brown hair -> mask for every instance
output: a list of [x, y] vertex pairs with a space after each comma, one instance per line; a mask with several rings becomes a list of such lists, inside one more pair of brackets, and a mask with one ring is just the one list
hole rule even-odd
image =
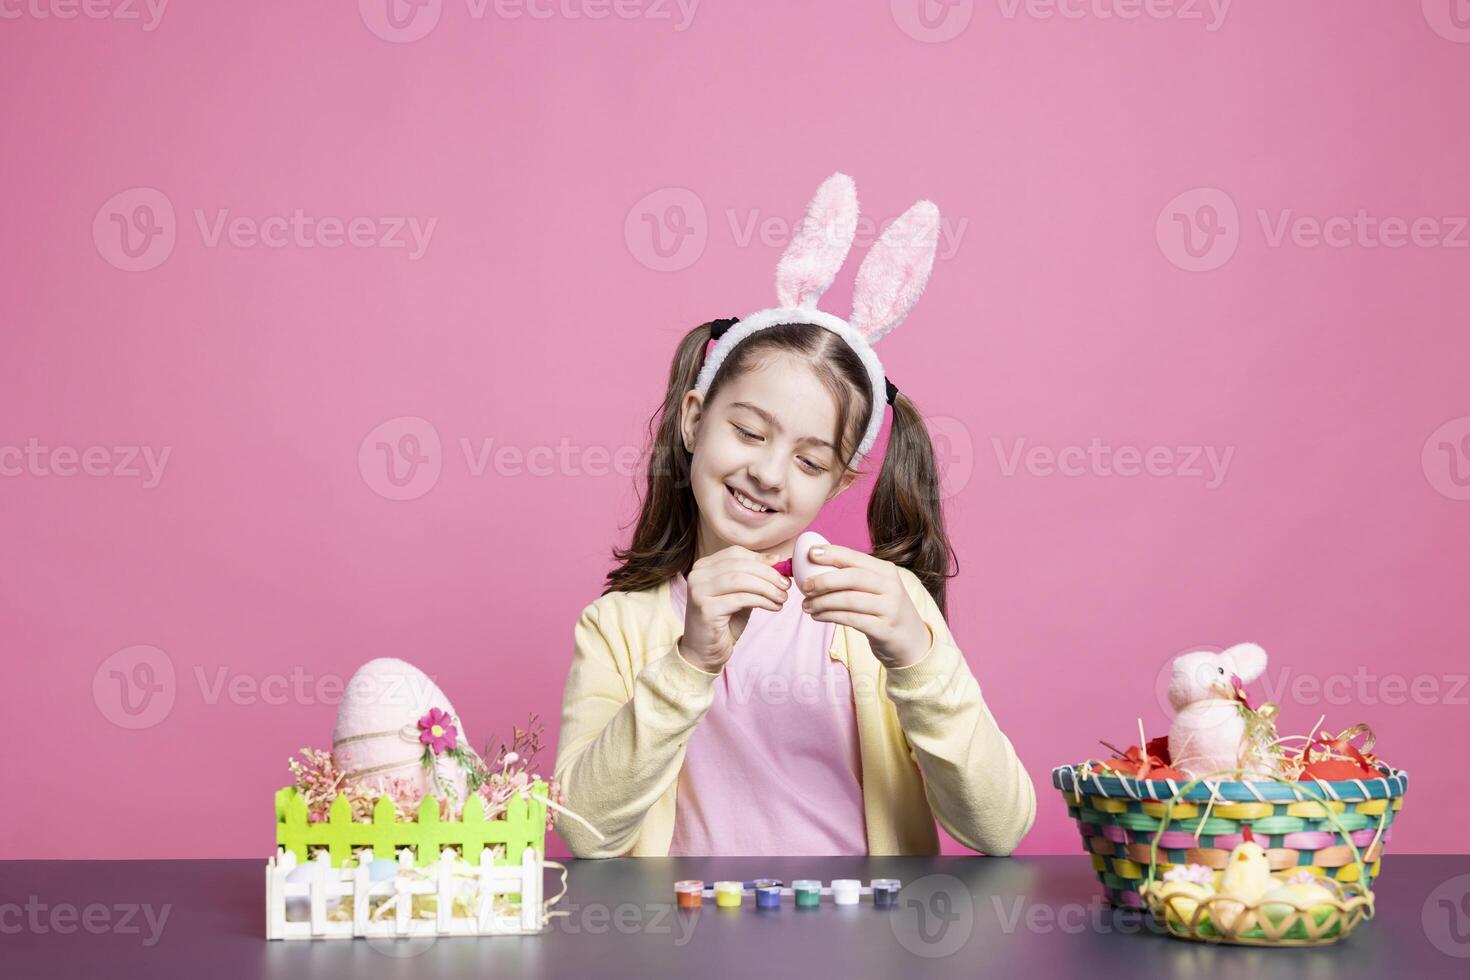
[[[649, 420], [649, 454], [646, 495], [640, 494], [640, 511], [630, 546], [612, 551], [620, 566], [609, 572], [604, 592], [646, 590], [693, 566], [699, 510], [690, 488], [690, 454], [685, 448], [680, 425], [681, 406], [687, 392], [694, 389], [714, 323], [704, 323], [684, 335], [675, 354], [663, 403]], [[893, 417], [884, 458], [869, 502], [867, 517], [873, 555], [910, 569], [932, 595], [942, 614], [946, 612], [946, 586], [954, 556], [944, 529], [934, 451], [927, 428], [913, 403], [900, 392], [893, 402]], [[838, 448], [839, 479], [849, 471], [847, 464], [855, 450], [873, 398], [863, 362], [844, 340], [827, 329], [808, 323], [790, 323], [759, 330], [733, 348], [717, 372], [705, 397], [709, 405], [726, 380], [760, 365], [768, 355], [787, 354], [806, 362], [833, 394], [839, 408], [834, 443]]]

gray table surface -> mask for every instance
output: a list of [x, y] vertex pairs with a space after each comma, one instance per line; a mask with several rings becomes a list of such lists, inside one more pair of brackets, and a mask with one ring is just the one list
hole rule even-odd
[[[1012, 858], [684, 858], [570, 862], [570, 890], [559, 907], [571, 912], [539, 936], [416, 940], [267, 941], [264, 937], [264, 859], [137, 862], [0, 861], [0, 976], [8, 978], [283, 977], [587, 976], [606, 977], [797, 975], [831, 980], [859, 976], [1092, 978], [1235, 977], [1409, 978], [1470, 977], [1470, 856], [1387, 856], [1376, 890], [1378, 914], [1344, 942], [1323, 948], [1274, 950], [1196, 944], [1156, 934], [1135, 914], [1108, 910], [1086, 856]], [[741, 910], [674, 911], [672, 883], [679, 878], [766, 878], [898, 878], [905, 883], [897, 910], [824, 906], [815, 910], [756, 911], [749, 896]]]

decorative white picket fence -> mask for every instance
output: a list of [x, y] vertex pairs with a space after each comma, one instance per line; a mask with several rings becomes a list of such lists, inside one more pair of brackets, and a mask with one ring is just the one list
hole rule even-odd
[[[331, 939], [530, 934], [541, 932], [547, 916], [543, 903], [543, 860], [534, 848], [527, 846], [518, 865], [496, 865], [490, 847], [483, 849], [478, 867], [460, 860], [455, 851], [440, 848], [437, 860], [416, 868], [414, 852], [406, 847], [397, 852], [397, 874], [390, 880], [371, 881], [372, 848], [360, 850], [355, 867], [333, 867], [328, 851], [318, 849], [313, 860], [300, 865], [294, 852], [280, 847], [266, 868], [267, 939]], [[432, 918], [414, 914], [414, 896], [434, 896], [435, 904]], [[290, 882], [287, 878], [301, 866], [311, 871]], [[299, 910], [304, 906], [309, 914], [288, 916], [288, 908]], [[456, 899], [471, 915], [456, 915]], [[350, 898], [351, 917], [342, 914]]]

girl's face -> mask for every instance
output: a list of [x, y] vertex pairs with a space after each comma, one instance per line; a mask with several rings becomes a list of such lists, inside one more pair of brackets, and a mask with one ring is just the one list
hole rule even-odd
[[[686, 394], [682, 408], [681, 428], [686, 448], [692, 452], [691, 482], [701, 516], [696, 559], [735, 544], [780, 560], [791, 556], [795, 538], [811, 524], [823, 505], [857, 480], [854, 472], [839, 478], [838, 450], [829, 443], [837, 422], [837, 405], [831, 393], [806, 365], [788, 355], [767, 356], [766, 363], [726, 382], [709, 404], [695, 389]], [[754, 502], [759, 512], [746, 505]]]

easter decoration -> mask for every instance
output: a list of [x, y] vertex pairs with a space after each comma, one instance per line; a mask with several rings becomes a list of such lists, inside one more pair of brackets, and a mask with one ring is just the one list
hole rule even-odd
[[[528, 934], [541, 932], [552, 917], [568, 913], [551, 909], [566, 893], [566, 868], [545, 858], [544, 841], [554, 811], [586, 824], [561, 803], [559, 787], [532, 771], [544, 732], [535, 717], [488, 761], [473, 750], [453, 704], [426, 674], [402, 660], [381, 657], [364, 664], [348, 682], [336, 718], [331, 752], [304, 747], [288, 764], [294, 782], [275, 794], [277, 853], [267, 864], [267, 939], [395, 938], [458, 935]], [[543, 869], [561, 871], [561, 891], [543, 901]]]
[[1372, 755], [1375, 736], [1368, 724], [1359, 724], [1333, 735], [1322, 729], [1321, 717], [1306, 736], [1279, 736], [1277, 704], [1253, 705], [1244, 687], [1264, 674], [1268, 655], [1259, 645], [1244, 642], [1220, 652], [1196, 651], [1177, 656], [1171, 665], [1167, 695], [1174, 714], [1168, 735], [1147, 739], [1139, 721], [1139, 745], [1121, 750], [1104, 741], [1113, 756], [1055, 768], [1052, 783], [1062, 791], [1108, 899], [1115, 905], [1145, 909], [1171, 936], [1197, 941], [1268, 946], [1318, 945], [1340, 941], [1374, 913], [1372, 882], [1380, 871], [1381, 853], [1407, 789], [1408, 775]]

